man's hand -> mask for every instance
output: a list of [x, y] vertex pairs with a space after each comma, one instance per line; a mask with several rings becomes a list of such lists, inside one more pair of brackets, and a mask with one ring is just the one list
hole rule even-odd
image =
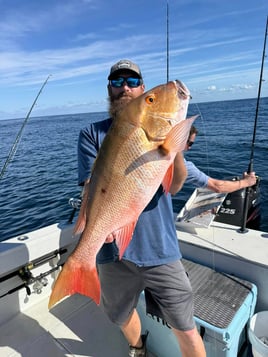
[[246, 187], [249, 187], [255, 185], [257, 180], [255, 173], [256, 172], [250, 172], [249, 175], [246, 171], [243, 175], [243, 180], [245, 181], [246, 185]]

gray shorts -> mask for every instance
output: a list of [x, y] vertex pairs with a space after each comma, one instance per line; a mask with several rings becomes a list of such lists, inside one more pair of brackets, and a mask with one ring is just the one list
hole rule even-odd
[[131, 262], [122, 259], [121, 261], [98, 265], [99, 277], [100, 277], [102, 294], [101, 297], [101, 306], [112, 322], [120, 326], [127, 320], [135, 307], [137, 306], [139, 297], [142, 291], [146, 289], [154, 303], [154, 308], [158, 309], [161, 317], [173, 328], [184, 331], [193, 329], [195, 325], [193, 317], [193, 295], [191, 285], [183, 266], [180, 260], [164, 265], [148, 267], [140, 267]]

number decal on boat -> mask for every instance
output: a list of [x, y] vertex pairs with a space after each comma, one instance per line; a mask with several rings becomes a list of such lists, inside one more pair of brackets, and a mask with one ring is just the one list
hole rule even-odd
[[220, 210], [220, 213], [234, 215], [236, 213], [236, 209], [226, 208], [222, 207]]

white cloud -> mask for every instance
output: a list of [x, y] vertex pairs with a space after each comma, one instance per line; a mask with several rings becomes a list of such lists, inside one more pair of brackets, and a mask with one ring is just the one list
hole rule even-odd
[[214, 85], [212, 85], [207, 88], [209, 92], [210, 91], [214, 91], [218, 88]]

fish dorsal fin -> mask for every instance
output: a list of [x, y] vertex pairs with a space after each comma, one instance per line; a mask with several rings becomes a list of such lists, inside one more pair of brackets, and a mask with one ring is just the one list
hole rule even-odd
[[135, 221], [136, 222], [131, 222], [129, 225], [122, 227], [116, 231], [113, 232], [113, 236], [115, 237], [116, 243], [118, 247], [119, 251], [119, 259], [121, 259], [124, 253], [132, 238], [133, 233], [137, 222]]
[[165, 141], [161, 146], [165, 151], [169, 153], [172, 152], [180, 152], [184, 150], [189, 134], [189, 132], [190, 128], [194, 121], [198, 116], [199, 115], [192, 117], [182, 121], [178, 124], [172, 128], [172, 129], [167, 136]]
[[174, 164], [171, 164], [168, 169], [166, 173], [162, 182], [163, 189], [166, 194], [168, 193], [173, 179], [174, 168]]

